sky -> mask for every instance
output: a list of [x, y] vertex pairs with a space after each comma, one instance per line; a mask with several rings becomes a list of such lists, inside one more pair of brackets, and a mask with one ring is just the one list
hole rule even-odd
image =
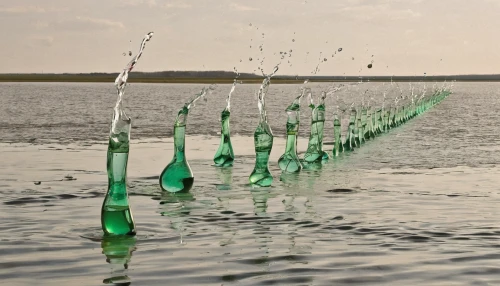
[[193, 70], [221, 70], [259, 73], [259, 66], [268, 74], [280, 62], [279, 74], [294, 75], [310, 75], [316, 71], [316, 75], [424, 75], [487, 74], [500, 73], [496, 65], [500, 60], [500, 38], [497, 31], [500, 26], [500, 0], [235, 0], [83, 0], [18, 0], [14, 1], [0, 0], [0, 49], [3, 53], [3, 62], [0, 66], [0, 73], [41, 73], [120, 72], [131, 58], [127, 52], [137, 53], [141, 40], [147, 32], [153, 31], [154, 35], [136, 67], [136, 71]]

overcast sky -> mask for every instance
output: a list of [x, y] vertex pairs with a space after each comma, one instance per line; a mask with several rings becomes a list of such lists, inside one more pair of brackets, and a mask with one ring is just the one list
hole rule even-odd
[[[154, 31], [155, 35], [148, 44], [136, 70], [145, 71], [176, 70], [231, 70], [235, 67], [241, 72], [254, 72], [264, 57], [263, 68], [269, 72], [280, 60], [279, 52], [293, 52], [282, 61], [279, 74], [300, 75], [312, 74], [320, 59], [328, 59], [319, 65], [318, 75], [399, 75], [491, 73], [500, 73], [500, 0], [242, 0], [191, 0], [187, 1], [147, 0], [0, 0], [0, 47], [3, 57], [0, 73], [35, 72], [119, 72], [129, 60], [128, 51], [137, 52], [140, 41], [147, 32]], [[366, 68], [373, 60], [373, 68]], [[343, 52], [334, 53], [341, 47]]]

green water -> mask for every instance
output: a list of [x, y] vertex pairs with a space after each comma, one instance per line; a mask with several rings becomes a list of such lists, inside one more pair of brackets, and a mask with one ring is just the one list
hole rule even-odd
[[135, 226], [129, 206], [112, 205], [108, 205], [102, 208], [101, 217], [104, 232], [109, 235], [136, 235]]
[[[108, 174], [108, 190], [101, 209], [101, 225], [105, 235], [135, 235], [135, 227], [132, 215], [130, 211], [129, 203], [126, 185], [126, 173], [128, 157], [128, 153], [116, 153], [111, 150], [111, 143], [108, 150], [107, 170]], [[123, 144], [119, 146], [122, 149], [126, 149]]]

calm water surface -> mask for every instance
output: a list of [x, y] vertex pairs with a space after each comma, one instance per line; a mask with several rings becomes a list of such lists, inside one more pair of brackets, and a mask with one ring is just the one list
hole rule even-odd
[[[235, 167], [222, 169], [212, 167], [212, 157], [218, 147], [219, 115], [230, 85], [220, 85], [207, 102], [199, 102], [190, 115], [187, 133], [187, 156], [195, 175], [195, 186], [188, 195], [161, 194], [157, 177], [173, 155], [172, 127], [176, 112], [188, 98], [204, 85], [134, 84], [127, 87], [125, 98], [134, 125], [128, 172], [131, 207], [137, 224], [138, 236], [132, 239], [101, 241], [99, 214], [107, 185], [105, 162], [109, 125], [116, 96], [113, 84], [37, 83], [1, 83], [0, 88], [0, 217], [0, 280], [6, 285], [157, 285], [500, 285], [499, 172], [499, 83], [457, 83], [451, 96], [431, 110], [337, 160], [332, 160], [317, 170], [303, 172], [295, 176], [280, 176], [277, 160], [284, 151], [285, 108], [298, 93], [298, 85], [272, 85], [268, 97], [268, 114], [276, 137], [270, 164], [275, 180], [271, 188], [253, 188], [246, 184], [254, 163], [252, 133], [257, 123], [256, 85], [239, 85], [232, 101], [231, 125], [236, 156]], [[373, 102], [381, 103], [381, 84], [363, 84], [348, 87], [338, 96], [346, 105], [359, 100], [365, 89], [373, 90]], [[304, 152], [307, 146], [309, 109], [304, 99], [299, 151]], [[332, 116], [335, 97], [327, 100], [326, 142], [332, 142]], [[328, 84], [311, 84], [316, 95]]]

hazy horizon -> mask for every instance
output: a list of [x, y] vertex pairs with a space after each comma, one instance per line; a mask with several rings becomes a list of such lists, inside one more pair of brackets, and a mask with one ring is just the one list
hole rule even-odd
[[[499, 74], [492, 64], [500, 59], [500, 54], [496, 52], [500, 40], [492, 33], [499, 22], [500, 0], [483, 0], [472, 2], [456, 0], [431, 1], [427, 0], [305, 0], [297, 1], [279, 0], [269, 1], [257, 0], [250, 3], [244, 1], [214, 0], [178, 1], [144, 0], [77, 1], [47, 0], [42, 3], [34, 0], [20, 0], [13, 4], [0, 4], [0, 32], [4, 39], [0, 46], [6, 56], [0, 69], [0, 73], [86, 73], [95, 72], [118, 73], [130, 59], [128, 52], [137, 53], [139, 44], [146, 32], [155, 32], [135, 70], [144, 72], [167, 71], [232, 71], [235, 66], [241, 72], [261, 74], [257, 69], [264, 58], [262, 66], [268, 73], [280, 60], [280, 52], [288, 52], [280, 66], [279, 75], [311, 75], [320, 61], [328, 59], [319, 65], [318, 76], [383, 76], [446, 75]], [[373, 68], [366, 68], [373, 60]], [[291, 49], [293, 56], [287, 57]]]

